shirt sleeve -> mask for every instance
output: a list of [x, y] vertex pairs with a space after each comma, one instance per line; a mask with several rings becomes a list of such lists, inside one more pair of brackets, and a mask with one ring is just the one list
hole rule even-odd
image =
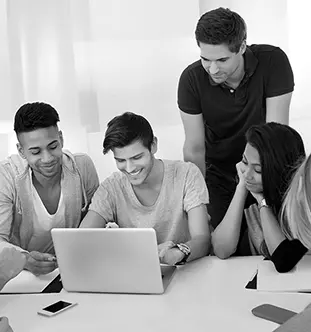
[[202, 113], [199, 95], [197, 89], [195, 85], [195, 79], [188, 66], [181, 75], [178, 86], [178, 99], [177, 101], [179, 109], [184, 112], [190, 114], [198, 114]]
[[93, 211], [97, 213], [104, 219], [106, 223], [109, 222], [116, 222], [115, 218], [116, 214], [116, 205], [115, 196], [113, 193], [113, 189], [108, 179], [106, 179], [106, 180], [102, 182], [96, 191], [92, 199], [91, 206], [90, 204], [89, 210]]
[[204, 179], [202, 174], [199, 169], [195, 164], [189, 162], [189, 168], [186, 177], [184, 192], [184, 208], [187, 213], [193, 208], [198, 206], [202, 204], [209, 204], [209, 195], [207, 187]]
[[271, 256], [271, 260], [274, 264], [277, 271], [281, 273], [290, 272], [295, 266], [307, 252], [309, 250], [297, 239], [292, 240], [284, 239], [275, 250]]
[[290, 63], [286, 54], [280, 48], [276, 48], [271, 54], [271, 56], [268, 67], [268, 74], [267, 72], [268, 77], [266, 87], [266, 97], [268, 98], [277, 96], [292, 92], [294, 89], [294, 81], [293, 72]]

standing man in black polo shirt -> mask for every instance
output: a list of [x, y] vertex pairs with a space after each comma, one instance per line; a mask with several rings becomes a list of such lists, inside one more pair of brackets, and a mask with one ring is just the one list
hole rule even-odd
[[204, 14], [199, 20], [195, 32], [197, 43], [200, 49], [201, 59], [188, 66], [181, 75], [178, 88], [178, 103], [185, 132], [184, 157], [185, 161], [191, 161], [197, 165], [205, 176], [210, 195], [209, 213], [213, 227], [217, 226], [221, 221], [232, 199], [236, 185], [236, 164], [242, 159], [242, 155], [245, 145], [245, 132], [253, 125], [271, 121], [288, 124], [290, 100], [294, 86], [292, 69], [286, 55], [280, 48], [268, 45], [246, 45], [246, 26], [244, 20], [236, 13], [228, 9], [218, 8]]

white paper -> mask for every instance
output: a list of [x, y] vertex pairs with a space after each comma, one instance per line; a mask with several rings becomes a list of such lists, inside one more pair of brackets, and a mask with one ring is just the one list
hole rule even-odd
[[41, 293], [54, 279], [59, 273], [59, 269], [55, 269], [54, 271], [50, 273], [45, 275], [35, 276], [31, 272], [24, 270], [17, 276], [9, 281], [3, 288], [0, 292], [3, 293]]
[[307, 292], [311, 292], [311, 255], [305, 255], [298, 263], [295, 268], [291, 271], [286, 273], [280, 273], [275, 270], [274, 264], [270, 261], [265, 260], [259, 263], [258, 267], [257, 284], [257, 290], [266, 291], [274, 291], [278, 292], [282, 291], [295, 292], [303, 291]]

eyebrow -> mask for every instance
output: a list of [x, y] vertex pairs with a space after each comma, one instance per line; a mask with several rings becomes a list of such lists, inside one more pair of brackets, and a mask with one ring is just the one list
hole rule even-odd
[[[222, 60], [226, 60], [230, 58], [228, 57], [224, 57], [222, 58], [216, 59], [216, 61]], [[200, 56], [203, 60], [208, 61], [212, 61], [202, 56]]]
[[[251, 163], [252, 165], [261, 167], [261, 164], [259, 163]], [[246, 154], [243, 154], [243, 158], [246, 159], [247, 163], [248, 161], [248, 160], [245, 155]]]
[[[47, 145], [49, 146], [52, 145], [59, 142], [57, 141], [59, 140], [55, 140], [51, 142]], [[39, 149], [41, 148], [39, 147], [29, 147], [28, 150]]]
[[[143, 155], [143, 151], [142, 153], [140, 153], [129, 158], [129, 159], [133, 159], [133, 158]], [[124, 158], [113, 157], [115, 158], [113, 159], [120, 160], [124, 160]]]

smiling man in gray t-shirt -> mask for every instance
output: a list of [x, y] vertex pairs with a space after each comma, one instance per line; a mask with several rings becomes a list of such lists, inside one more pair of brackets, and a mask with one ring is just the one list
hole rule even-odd
[[164, 160], [156, 159], [154, 155], [157, 150], [157, 140], [148, 121], [141, 116], [128, 112], [114, 118], [109, 122], [104, 141], [104, 153], [112, 150], [118, 168], [121, 172], [116, 172], [102, 182], [94, 196], [87, 215], [82, 222], [81, 227], [106, 227], [108, 222], [114, 222], [120, 227], [150, 227], [155, 229], [157, 236], [159, 255], [161, 262], [169, 264], [183, 263], [209, 254], [210, 244], [209, 217], [206, 206], [209, 200], [208, 192], [204, 179], [197, 166], [189, 162]]

